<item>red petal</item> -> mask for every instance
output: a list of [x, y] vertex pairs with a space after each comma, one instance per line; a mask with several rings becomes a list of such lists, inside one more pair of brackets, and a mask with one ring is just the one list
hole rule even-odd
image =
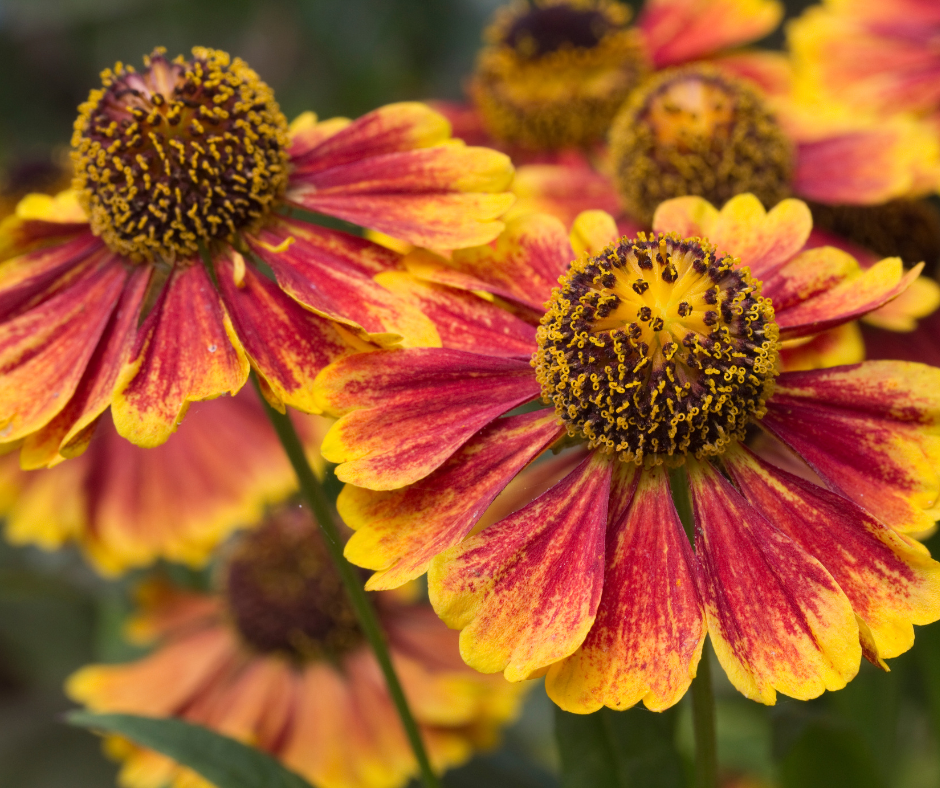
[[213, 285], [201, 264], [193, 263], [173, 270], [152, 310], [140, 327], [131, 360], [122, 371], [116, 389], [112, 412], [116, 428], [120, 434], [138, 445], [149, 447], [160, 445], [167, 440], [183, 417], [190, 402], [214, 398], [226, 393], [236, 393], [247, 380], [249, 365]]
[[590, 713], [603, 706], [624, 710], [642, 700], [648, 708], [658, 712], [675, 704], [685, 694], [695, 674], [705, 636], [704, 612], [697, 588], [695, 557], [672, 502], [668, 478], [662, 466], [641, 473], [621, 470], [614, 484], [607, 536], [606, 565], [603, 594], [594, 625], [579, 650], [570, 657], [551, 668], [545, 681], [548, 695], [563, 708], [579, 713]]
[[572, 473], [533, 503], [448, 551], [432, 563], [428, 579], [432, 605], [449, 626], [463, 630], [460, 639], [461, 655], [469, 665], [485, 673], [503, 671], [507, 679], [517, 682], [571, 654], [584, 640], [596, 616], [604, 578], [604, 544], [612, 462], [605, 456], [594, 452]]
[[344, 521], [356, 532], [346, 544], [346, 556], [357, 565], [377, 570], [366, 586], [371, 589], [394, 588], [426, 571], [429, 563], [438, 554], [458, 543], [468, 534], [495, 498], [524, 466], [551, 444], [564, 430], [555, 417], [542, 411], [496, 420], [476, 434], [428, 477], [399, 490], [378, 492], [347, 485], [340, 494], [337, 507]]

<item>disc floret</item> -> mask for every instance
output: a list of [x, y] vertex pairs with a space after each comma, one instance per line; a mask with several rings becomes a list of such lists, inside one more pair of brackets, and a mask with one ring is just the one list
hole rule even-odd
[[537, 334], [538, 350], [533, 360], [545, 403], [552, 404], [571, 435], [636, 464], [680, 464], [689, 453], [699, 458], [721, 454], [730, 441], [743, 438], [748, 424], [762, 417], [776, 377], [779, 332], [769, 300], [761, 296], [759, 285], [734, 257], [719, 254], [702, 238], [682, 239], [677, 234], [640, 234], [634, 239], [623, 238], [594, 256], [584, 255], [576, 260], [553, 293]]
[[111, 249], [134, 260], [162, 258], [169, 261], [198, 255], [199, 245], [233, 240], [238, 232], [255, 230], [284, 192], [287, 182], [287, 124], [270, 88], [242, 61], [217, 50], [195, 47], [190, 60], [167, 60], [162, 49], [155, 50], [140, 73], [120, 63], [102, 73], [103, 88], [94, 90], [79, 111], [72, 142], [76, 189], [90, 218], [92, 229]]

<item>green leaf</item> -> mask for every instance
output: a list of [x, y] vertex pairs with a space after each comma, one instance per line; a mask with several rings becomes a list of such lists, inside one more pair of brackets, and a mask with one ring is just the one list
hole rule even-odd
[[571, 714], [555, 708], [555, 729], [561, 759], [563, 788], [686, 788], [686, 779], [682, 759], [675, 746], [676, 709], [654, 714], [640, 707], [621, 712], [604, 708], [590, 715]]
[[265, 753], [205, 728], [176, 719], [161, 719], [123, 714], [96, 714], [80, 711], [73, 711], [67, 715], [68, 722], [77, 726], [121, 735], [147, 748], [160, 752], [196, 772], [219, 788], [313, 788], [310, 784]]
[[858, 732], [850, 728], [822, 720], [807, 723], [780, 763], [780, 783], [782, 788], [886, 788], [878, 766], [871, 754], [868, 744]]

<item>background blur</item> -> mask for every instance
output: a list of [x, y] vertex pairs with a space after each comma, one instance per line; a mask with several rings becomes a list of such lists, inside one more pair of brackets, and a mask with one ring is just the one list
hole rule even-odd
[[[381, 104], [403, 99], [460, 98], [462, 78], [471, 70], [482, 27], [499, 0], [0, 0], [0, 186], [13, 190], [43, 162], [66, 152], [77, 106], [99, 82], [98, 72], [119, 60], [140, 66], [142, 56], [161, 44], [172, 57], [198, 44], [222, 49], [245, 59], [274, 89], [288, 119], [309, 108], [322, 116], [357, 116]], [[0, 788], [110, 788], [117, 769], [100, 754], [98, 740], [59, 721], [69, 704], [60, 690], [65, 677], [86, 662], [126, 659], [134, 654], [119, 639], [130, 592], [139, 575], [108, 583], [95, 577], [72, 550], [52, 554], [2, 545], [0, 549]], [[807, 704], [782, 699], [771, 710], [750, 702], [731, 690], [719, 668], [719, 747], [729, 786], [804, 788], [931, 788], [940, 784], [940, 629], [919, 629], [914, 651], [892, 662], [890, 675], [863, 664], [860, 676], [846, 689]], [[521, 720], [506, 734], [503, 747], [448, 775], [448, 788], [557, 786], [553, 707], [536, 686]], [[675, 725], [683, 752], [692, 753], [691, 724], [687, 700], [654, 724]], [[160, 570], [195, 586], [205, 586], [208, 575], [165, 566]], [[649, 711], [627, 711], [631, 725], [653, 722]], [[788, 2], [789, 15], [799, 13], [809, 2]], [[779, 47], [783, 38], [779, 32], [764, 43]], [[936, 555], [940, 539], [928, 544]]]

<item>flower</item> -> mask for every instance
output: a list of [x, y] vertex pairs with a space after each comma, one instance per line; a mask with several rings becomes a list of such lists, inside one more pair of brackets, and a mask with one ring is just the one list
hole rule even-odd
[[940, 28], [940, 8], [929, 0], [826, 0], [821, 4], [810, 8], [799, 18], [789, 23], [787, 31], [788, 42], [799, 68], [803, 90], [834, 97], [853, 106], [884, 111], [910, 111], [940, 120], [940, 53], [935, 45]]
[[[436, 323], [444, 347], [377, 351], [346, 357], [319, 373], [315, 393], [323, 407], [339, 417], [320, 448], [346, 486], [338, 498], [339, 514], [356, 531], [345, 549], [353, 563], [375, 570], [366, 588], [393, 588], [429, 569], [430, 600], [447, 625], [461, 629], [461, 652], [468, 665], [518, 681], [547, 671], [546, 690], [557, 704], [576, 713], [643, 703], [659, 711], [677, 702], [694, 678], [706, 631], [731, 682], [748, 697], [772, 704], [778, 692], [804, 699], [844, 686], [857, 672], [861, 653], [878, 665], [912, 646], [913, 626], [940, 618], [940, 567], [906, 532], [928, 528], [938, 516], [940, 441], [940, 370], [917, 364], [876, 362], [804, 372], [777, 372], [778, 342], [807, 337], [857, 318], [901, 293], [918, 272], [904, 273], [896, 257], [863, 271], [849, 255], [831, 247], [802, 251], [812, 226], [807, 205], [788, 199], [767, 213], [753, 195], [741, 195], [717, 210], [699, 197], [680, 198], [661, 205], [649, 235], [618, 239], [612, 217], [593, 211], [578, 217], [569, 238], [556, 218], [534, 215], [511, 222], [496, 244], [455, 253], [448, 266], [427, 257], [411, 274], [380, 274], [383, 284], [413, 298]], [[476, 533], [475, 524], [499, 492], [546, 449], [576, 451], [573, 470], [530, 504]], [[812, 484], [753, 454], [744, 441], [756, 429], [780, 439], [823, 483]], [[670, 472], [694, 508], [694, 553], [670, 497]]]
[[469, 90], [486, 131], [498, 140], [529, 151], [588, 145], [602, 140], [614, 116], [629, 94], [652, 70], [713, 56], [726, 48], [757, 39], [770, 32], [780, 21], [783, 7], [773, 0], [647, 0], [636, 25], [628, 26], [629, 11], [623, 4], [609, 0], [543, 0], [531, 3], [517, 2], [499, 9], [485, 34], [486, 46], [481, 50]]
[[[6, 517], [6, 537], [16, 544], [33, 543], [50, 550], [75, 541], [97, 569], [106, 574], [116, 574], [163, 558], [195, 566], [206, 564], [215, 548], [236, 529], [260, 523], [266, 506], [282, 500], [296, 488], [296, 477], [253, 391], [243, 390], [233, 397], [195, 404], [194, 413], [172, 441], [152, 449], [141, 449], [120, 438], [106, 413], [84, 455], [50, 469], [21, 471], [15, 454], [0, 459], [0, 513]], [[317, 450], [329, 422], [322, 417], [293, 414], [292, 418], [308, 446], [308, 456], [316, 469], [324, 466]]]
[[374, 283], [371, 275], [398, 265], [398, 254], [353, 235], [311, 223], [306, 210], [362, 225], [412, 243], [446, 247], [487, 242], [501, 231], [497, 218], [514, 199], [505, 190], [513, 170], [504, 154], [453, 144], [446, 119], [419, 103], [387, 105], [353, 122], [340, 118], [319, 122], [308, 112], [288, 126], [270, 90], [244, 62], [219, 51], [196, 47], [190, 60], [168, 60], [158, 48], [139, 72], [118, 63], [80, 109], [73, 138], [75, 190], [55, 196], [28, 196], [0, 229], [0, 321], [0, 442], [20, 450], [24, 468], [42, 467], [82, 451], [98, 418], [110, 406], [117, 434], [148, 448], [166, 442], [192, 402], [238, 391], [253, 367], [271, 404], [314, 410], [309, 388], [318, 369], [365, 340], [389, 346], [402, 339], [435, 344], [433, 326]]
[[[376, 661], [356, 626], [354, 614], [313, 523], [303, 510], [293, 507], [272, 512], [263, 527], [242, 537], [224, 562], [221, 592], [212, 595], [189, 592], [158, 583], [143, 587], [142, 611], [129, 630], [137, 641], [155, 642], [154, 651], [141, 659], [124, 665], [95, 665], [83, 668], [68, 681], [67, 692], [74, 699], [99, 712], [119, 712], [186, 719], [247, 742], [272, 754], [288, 767], [322, 788], [382, 788], [403, 785], [418, 769]], [[465, 761], [474, 749], [491, 745], [499, 728], [516, 713], [522, 692], [496, 677], [483, 677], [462, 665], [457, 652], [457, 635], [443, 627], [427, 604], [406, 600], [401, 592], [373, 595], [396, 668], [434, 764], [439, 769]], [[112, 736], [105, 746], [124, 762], [120, 779], [127, 788], [193, 785], [191, 773], [162, 756]]]

